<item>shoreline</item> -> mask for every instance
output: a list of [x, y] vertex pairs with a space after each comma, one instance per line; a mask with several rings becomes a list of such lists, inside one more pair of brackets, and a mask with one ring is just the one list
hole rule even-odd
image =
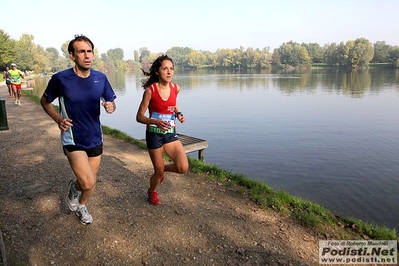
[[[364, 225], [369, 228], [374, 226], [378, 231], [381, 227], [383, 231], [391, 230], [395, 233], [396, 228], [391, 228], [383, 224], [375, 224], [368, 222], [362, 221], [361, 219], [353, 217], [346, 217], [329, 210], [322, 206], [318, 204], [302, 198], [298, 196], [294, 196], [284, 191], [281, 192], [285, 194], [288, 194], [294, 198], [294, 200], [298, 199], [305, 202], [309, 202], [311, 205], [320, 207], [321, 209], [325, 209], [330, 215], [334, 215], [340, 218], [342, 217], [343, 221], [347, 221], [350, 223], [355, 224], [360, 222], [364, 227]], [[129, 136], [125, 133], [120, 131], [121, 130], [111, 128], [103, 125], [103, 134], [107, 134], [107, 130], [108, 131], [112, 133], [107, 135], [115, 135], [113, 137], [120, 138], [123, 140], [129, 140], [129, 142], [142, 148], [146, 149], [145, 145], [141, 145], [143, 140], [139, 140]], [[219, 167], [208, 163], [204, 163], [204, 165], [209, 165], [211, 169], [218, 168], [218, 171], [222, 171], [226, 175], [230, 175], [238, 177], [238, 179], [244, 178], [249, 180], [252, 182], [259, 183], [266, 186], [266, 190], [275, 190], [268, 186], [265, 182], [255, 179], [246, 176], [240, 173], [236, 173], [222, 169], [219, 169]], [[39, 99], [35, 95], [25, 95], [37, 102], [40, 106]], [[399, 239], [399, 235], [395, 236]], [[341, 223], [342, 221], [338, 221], [336, 222]], [[192, 158], [188, 156], [189, 160]], [[104, 129], [105, 126], [108, 130]], [[5, 81], [3, 81], [3, 82], [5, 86]], [[201, 171], [203, 173], [207, 171]], [[219, 179], [216, 176], [215, 179]], [[190, 161], [196, 161], [195, 160]]]
[[[168, 265], [190, 264], [207, 265], [245, 264], [260, 265], [278, 264], [283, 265], [318, 265], [318, 241], [342, 236], [360, 237], [349, 230], [338, 226], [324, 228], [325, 233], [301, 225], [291, 216], [266, 207], [262, 208], [252, 200], [251, 191], [238, 184], [229, 184], [211, 177], [212, 173], [195, 172], [197, 168], [207, 172], [207, 167], [220, 177], [225, 172], [208, 165], [190, 165], [190, 171], [184, 175], [167, 174], [164, 183], [159, 188], [161, 206], [151, 206], [145, 199], [152, 166], [147, 152], [126, 140], [104, 135], [104, 152], [96, 190], [88, 205], [94, 220], [93, 225], [81, 226], [76, 216], [66, 211], [63, 200], [66, 194], [66, 187], [73, 175], [60, 146], [59, 131], [56, 125], [44, 112], [40, 106], [25, 95], [21, 100], [21, 106], [17, 106], [6, 99], [6, 104], [9, 130], [1, 131], [0, 178], [8, 182], [0, 182], [0, 205], [5, 207], [0, 210], [0, 229], [3, 234], [7, 260], [14, 265], [44, 265], [48, 264], [73, 265], [77, 256], [82, 263], [101, 265], [159, 265], [162, 261]], [[0, 97], [6, 95], [6, 86], [0, 86]]]

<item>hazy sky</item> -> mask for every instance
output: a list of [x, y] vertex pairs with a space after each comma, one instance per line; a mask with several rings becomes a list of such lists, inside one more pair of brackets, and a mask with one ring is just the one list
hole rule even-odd
[[146, 46], [151, 52], [164, 52], [173, 46], [186, 47], [214, 52], [219, 48], [239, 48], [240, 46], [258, 48], [270, 47], [271, 51], [283, 43], [291, 40], [300, 43], [317, 43], [322, 46], [327, 43], [346, 41], [362, 37], [367, 38], [370, 42], [383, 41], [390, 45], [399, 45], [399, 33], [397, 28], [399, 0], [277, 0], [273, 1], [263, 0], [170, 0], [166, 1], [152, 0], [63, 0], [19, 0], [8, 4], [10, 8], [0, 13], [1, 28], [13, 39], [17, 40], [25, 33], [33, 35], [35, 43], [45, 48], [53, 47], [59, 50], [64, 42], [73, 38], [74, 34], [84, 34], [90, 38], [101, 53], [105, 53], [108, 49], [122, 48], [126, 59], [132, 59], [134, 51]]

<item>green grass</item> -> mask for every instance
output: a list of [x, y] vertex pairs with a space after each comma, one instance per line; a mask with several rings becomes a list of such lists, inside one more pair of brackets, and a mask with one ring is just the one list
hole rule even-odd
[[138, 146], [143, 149], [146, 149], [146, 144], [141, 141], [131, 137], [127, 134], [126, 133], [109, 127], [104, 125], [102, 125], [102, 130], [104, 134], [114, 137], [118, 139], [121, 139], [127, 142]]
[[220, 182], [224, 182], [227, 186], [240, 186], [239, 193], [248, 194], [252, 200], [262, 208], [270, 208], [284, 214], [292, 217], [298, 221], [301, 225], [311, 228], [321, 234], [327, 228], [335, 227], [339, 229], [347, 230], [348, 234], [341, 235], [341, 239], [347, 239], [348, 235], [356, 234], [360, 238], [366, 236], [372, 239], [381, 240], [399, 240], [396, 230], [388, 228], [384, 226], [370, 224], [358, 219], [338, 217], [325, 208], [314, 203], [289, 194], [284, 191], [276, 191], [263, 182], [251, 179], [240, 174], [234, 173], [221, 169], [214, 165], [208, 164], [196, 159], [189, 158], [190, 167], [190, 171], [197, 173], [206, 173], [211, 178]]
[[[276, 191], [264, 183], [247, 177], [243, 175], [224, 170], [215, 165], [210, 164], [194, 158], [188, 157], [190, 171], [194, 173], [205, 173], [210, 179], [219, 181], [228, 186], [235, 187], [237, 192], [246, 195], [261, 208], [269, 208], [295, 219], [302, 225], [322, 234], [331, 235], [331, 230], [338, 233], [333, 236], [337, 239], [354, 239], [355, 236], [360, 239], [366, 237], [377, 240], [399, 240], [396, 230], [388, 228], [384, 226], [370, 224], [358, 219], [342, 217], [335, 215], [325, 208], [314, 203], [289, 194], [284, 191]], [[118, 130], [103, 125], [102, 128], [104, 134], [117, 138], [138, 146], [143, 149], [146, 149], [146, 144], [141, 141], [131, 137], [127, 134]], [[22, 90], [23, 95], [40, 104], [39, 98], [32, 94]], [[169, 159], [165, 155], [165, 160]]]
[[21, 95], [25, 97], [30, 99], [36, 103], [40, 105], [40, 98], [39, 98], [35, 95], [28, 91], [21, 90]]

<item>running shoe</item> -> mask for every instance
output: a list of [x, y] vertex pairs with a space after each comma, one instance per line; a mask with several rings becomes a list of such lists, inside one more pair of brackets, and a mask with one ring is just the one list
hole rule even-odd
[[86, 206], [84, 204], [84, 206], [80, 208], [78, 206], [75, 212], [76, 214], [80, 219], [81, 224], [86, 225], [91, 224], [93, 220], [92, 216], [89, 213]]
[[68, 194], [66, 198], [66, 202], [68, 207], [71, 212], [75, 212], [76, 211], [79, 204], [79, 202], [80, 192], [76, 193], [78, 194], [73, 193], [72, 189], [72, 185], [75, 185], [75, 180], [71, 180], [69, 183], [68, 188]]
[[152, 192], [148, 189], [148, 202], [151, 204], [156, 205], [160, 204], [160, 201], [158, 197], [158, 193], [156, 191]]

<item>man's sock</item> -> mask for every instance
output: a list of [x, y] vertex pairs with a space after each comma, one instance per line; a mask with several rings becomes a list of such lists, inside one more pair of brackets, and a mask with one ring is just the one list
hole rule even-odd
[[77, 191], [75, 187], [76, 180], [74, 180], [71, 184], [71, 188], [72, 192], [74, 195], [78, 195], [79, 193], [78, 189]]

